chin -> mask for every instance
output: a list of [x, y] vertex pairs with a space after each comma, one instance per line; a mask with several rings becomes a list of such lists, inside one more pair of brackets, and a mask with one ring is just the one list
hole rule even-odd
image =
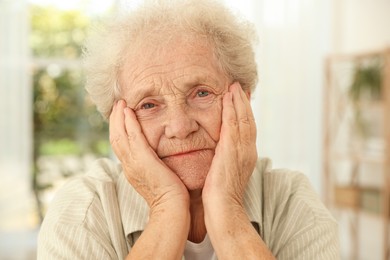
[[164, 158], [163, 161], [170, 169], [176, 173], [176, 174], [187, 188], [190, 191], [202, 189], [209, 171], [214, 154], [213, 150], [206, 150], [201, 153], [196, 155], [186, 156], [175, 156]]
[[183, 183], [186, 187], [188, 191], [202, 190], [204, 186], [205, 180], [207, 176], [207, 172], [204, 177], [192, 178], [192, 176], [182, 176], [182, 174], [177, 174], [182, 181]]

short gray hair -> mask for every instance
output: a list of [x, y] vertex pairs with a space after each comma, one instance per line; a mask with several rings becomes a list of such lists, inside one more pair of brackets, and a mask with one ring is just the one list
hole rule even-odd
[[219, 65], [223, 72], [234, 81], [238, 81], [244, 90], [254, 91], [257, 83], [257, 69], [254, 51], [254, 44], [257, 39], [255, 30], [252, 24], [241, 18], [216, 0], [146, 0], [142, 5], [125, 16], [115, 19], [102, 27], [97, 27], [87, 40], [84, 52], [84, 58], [86, 70], [86, 89], [99, 112], [107, 119], [110, 114], [114, 102], [120, 98], [120, 90], [117, 82], [120, 71], [129, 51], [133, 48], [136, 41], [142, 39], [148, 34], [164, 30], [162, 37], [169, 37], [174, 33], [182, 32], [197, 36], [205, 37], [213, 48], [214, 54]]

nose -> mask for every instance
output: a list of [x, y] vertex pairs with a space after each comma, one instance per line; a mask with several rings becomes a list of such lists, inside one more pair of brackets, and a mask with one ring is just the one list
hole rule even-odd
[[168, 109], [166, 117], [165, 128], [165, 136], [168, 138], [173, 138], [184, 139], [190, 135], [198, 130], [199, 126], [197, 122], [190, 112], [184, 108], [175, 106], [177, 107]]

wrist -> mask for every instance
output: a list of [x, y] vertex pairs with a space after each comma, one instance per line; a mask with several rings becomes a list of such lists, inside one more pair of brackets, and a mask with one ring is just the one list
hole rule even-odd
[[205, 206], [204, 205], [205, 223], [206, 227], [210, 236], [214, 236], [218, 239], [222, 239], [227, 236], [226, 232], [237, 226], [237, 223], [241, 223], [249, 221], [243, 204], [236, 200], [232, 200], [227, 198], [220, 198], [218, 199], [214, 198], [214, 200], [207, 202]]
[[172, 188], [166, 188], [157, 190], [155, 189], [151, 198], [147, 201], [151, 209], [160, 209], [164, 210], [167, 208], [171, 208], [176, 209], [174, 208], [185, 210], [189, 208], [190, 202], [190, 197], [188, 192], [184, 185], [176, 186]]
[[205, 212], [205, 215], [215, 216], [219, 216], [221, 214], [232, 214], [241, 211], [245, 212], [243, 199], [239, 196], [234, 196], [230, 194], [224, 193], [220, 193], [214, 192], [216, 193], [212, 193], [204, 194], [202, 198]]
[[190, 225], [190, 214], [188, 208], [179, 207], [175, 207], [170, 203], [166, 203], [164, 204], [160, 204], [150, 209], [148, 222], [143, 232], [132, 248], [128, 257], [128, 259], [159, 259], [163, 256], [167, 259], [181, 259], [189, 231]]
[[219, 203], [208, 203], [207, 206], [204, 206], [204, 211], [206, 224], [208, 222], [223, 225], [225, 221], [227, 226], [231, 222], [235, 222], [237, 218], [243, 219], [247, 217], [245, 209], [242, 203], [238, 202], [234, 200], [219, 200]]
[[172, 200], [166, 200], [153, 203], [150, 207], [149, 216], [150, 217], [154, 216], [158, 217], [162, 217], [175, 215], [182, 216], [189, 216], [189, 201], [185, 200], [176, 200], [170, 199]]

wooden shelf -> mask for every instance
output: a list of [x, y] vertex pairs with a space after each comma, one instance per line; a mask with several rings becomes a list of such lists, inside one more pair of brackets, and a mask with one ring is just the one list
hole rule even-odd
[[[390, 206], [390, 47], [388, 49], [352, 55], [332, 55], [327, 58], [325, 66], [326, 79], [324, 108], [323, 163], [324, 190], [326, 196], [325, 200], [329, 208], [357, 215], [352, 217], [349, 224], [353, 227], [358, 227], [359, 214], [366, 214], [379, 217], [385, 226], [389, 226]], [[376, 101], [366, 100], [355, 102], [351, 100], [348, 91], [354, 76], [354, 69], [356, 64], [362, 64], [378, 58], [381, 58], [381, 99]], [[386, 228], [381, 235], [384, 250], [382, 254], [384, 260], [390, 259], [389, 251], [389, 235]], [[358, 116], [365, 117], [369, 132], [363, 133], [353, 121]], [[351, 252], [358, 252], [359, 244], [357, 236], [358, 230], [353, 230], [350, 235], [352, 245]], [[372, 174], [373, 178], [379, 178], [378, 187], [369, 186], [371, 171], [366, 169], [373, 169]]]
[[339, 209], [347, 208], [371, 213], [372, 214], [381, 215], [383, 211], [383, 201], [383, 190], [379, 187], [368, 187], [360, 186], [344, 185], [342, 186], [335, 186], [334, 191], [334, 206]]
[[384, 154], [372, 155], [374, 154], [361, 154], [353, 155], [343, 152], [344, 153], [340, 152], [341, 153], [335, 153], [331, 155], [331, 159], [334, 160], [339, 161], [347, 161], [358, 162], [376, 164], [384, 164], [386, 163], [386, 159]]

